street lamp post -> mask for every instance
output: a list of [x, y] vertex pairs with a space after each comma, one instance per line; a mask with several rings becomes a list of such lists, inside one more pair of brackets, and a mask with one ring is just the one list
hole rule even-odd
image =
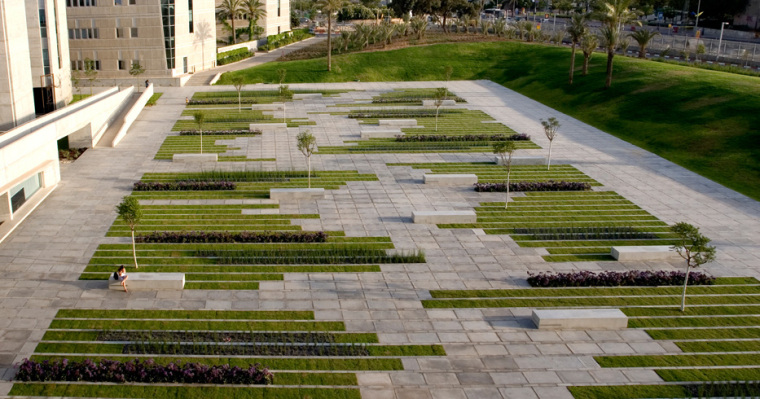
[[721, 30], [719, 40], [718, 49], [716, 58], [716, 62], [719, 59], [721, 52], [722, 36], [723, 38], [724, 28], [727, 24], [728, 26], [728, 22], [722, 22], [721, 25]]
[[[699, 35], [698, 24], [700, 15], [701, 15], [700, 9], [701, 5], [701, 0], [699, 0], [698, 5], [695, 21], [695, 35]], [[698, 36], [697, 36], [698, 38], [700, 37]]]

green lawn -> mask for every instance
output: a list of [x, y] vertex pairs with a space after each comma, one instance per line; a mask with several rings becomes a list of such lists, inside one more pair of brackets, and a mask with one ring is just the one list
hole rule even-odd
[[[232, 74], [244, 75], [248, 83], [274, 80], [278, 69], [287, 69], [286, 83], [309, 82], [385, 81], [441, 80], [446, 65], [454, 68], [452, 80], [489, 79], [650, 151], [753, 198], [760, 199], [760, 148], [756, 144], [760, 139], [760, 112], [760, 78], [745, 76], [623, 57], [615, 57], [615, 72], [611, 89], [604, 90], [605, 55], [596, 53], [592, 58], [588, 77], [577, 75], [573, 86], [566, 84], [570, 49], [542, 45], [511, 42], [444, 44], [387, 51], [333, 56], [333, 72], [327, 73], [325, 59], [272, 63], [223, 75], [220, 84], [229, 84]], [[579, 69], [583, 59], [579, 54], [576, 65]]]

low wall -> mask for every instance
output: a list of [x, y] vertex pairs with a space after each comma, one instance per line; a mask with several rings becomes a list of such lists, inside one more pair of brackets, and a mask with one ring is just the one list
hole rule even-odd
[[217, 54], [242, 48], [246, 48], [250, 50], [256, 51], [259, 46], [261, 41], [263, 40], [263, 44], [267, 43], [265, 38], [235, 44], [217, 48]]
[[148, 101], [154, 93], [154, 85], [150, 84], [148, 88], [142, 93], [137, 101], [124, 117], [122, 125], [119, 131], [112, 141], [111, 146], [114, 147], [125, 137], [128, 130], [144, 108]]

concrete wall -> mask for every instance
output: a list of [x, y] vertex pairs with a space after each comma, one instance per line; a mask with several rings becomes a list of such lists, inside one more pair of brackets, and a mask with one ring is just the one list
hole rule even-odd
[[0, 131], [7, 130], [35, 118], [30, 58], [28, 57], [29, 49], [29, 43], [27, 37], [26, 18], [20, 17], [26, 15], [24, 2], [17, 0], [0, 0]]
[[[290, 31], [290, 5], [289, 0], [266, 0], [266, 7], [267, 15], [260, 24], [264, 28], [264, 32], [263, 36], [275, 35], [279, 33]], [[280, 9], [280, 13], [278, 17], [278, 4]]]
[[[45, 87], [54, 86], [56, 107], [61, 108], [72, 100], [70, 77], [70, 65], [66, 23], [66, 13], [65, 0], [43, 0], [46, 19], [45, 38], [41, 30], [39, 7], [38, 1], [26, 1], [27, 32], [29, 43], [29, 55], [31, 63], [32, 82], [34, 87]], [[43, 48], [47, 49], [49, 66], [47, 73], [44, 68], [43, 53]], [[43, 75], [52, 74], [52, 78], [44, 79]]]

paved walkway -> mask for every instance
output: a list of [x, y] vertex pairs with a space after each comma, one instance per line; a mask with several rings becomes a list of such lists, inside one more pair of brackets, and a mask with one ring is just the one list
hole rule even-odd
[[[91, 148], [75, 163], [62, 165], [62, 181], [57, 189], [0, 247], [0, 370], [5, 381], [14, 375], [10, 365], [30, 355], [59, 308], [214, 309], [314, 309], [318, 320], [344, 320], [349, 331], [377, 332], [382, 343], [443, 343], [448, 357], [404, 360], [405, 371], [358, 373], [363, 398], [569, 398], [565, 385], [599, 382], [614, 383], [645, 383], [661, 381], [651, 369], [601, 369], [592, 359], [593, 354], [674, 353], [680, 350], [668, 341], [653, 341], [644, 331], [540, 331], [532, 329], [526, 309], [500, 309], [424, 310], [418, 300], [429, 298], [429, 289], [516, 287], [524, 284], [527, 271], [590, 269], [680, 268], [681, 264], [600, 262], [570, 263], [545, 263], [535, 248], [519, 248], [508, 236], [485, 235], [477, 230], [454, 230], [410, 223], [410, 211], [417, 209], [470, 209], [481, 201], [500, 200], [502, 195], [452, 188], [429, 188], [421, 184], [422, 170], [386, 166], [386, 162], [482, 161], [492, 159], [492, 154], [391, 154], [315, 155], [312, 161], [314, 169], [339, 169], [378, 174], [379, 182], [354, 182], [328, 194], [324, 200], [283, 205], [283, 213], [319, 213], [322, 219], [303, 221], [307, 229], [345, 230], [349, 236], [390, 235], [398, 248], [421, 248], [427, 252], [427, 264], [383, 265], [381, 273], [310, 274], [287, 273], [284, 281], [262, 282], [260, 291], [109, 292], [104, 283], [76, 280], [99, 244], [115, 240], [103, 237], [116, 216], [114, 207], [143, 173], [186, 170], [191, 167], [151, 159], [184, 108], [184, 99], [199, 87], [166, 88], [156, 107], [146, 108], [117, 148]], [[517, 131], [527, 133], [545, 149], [548, 145], [538, 120], [555, 115], [563, 126], [554, 144], [553, 164], [569, 163], [668, 223], [684, 221], [700, 226], [718, 248], [718, 260], [705, 269], [718, 275], [744, 275], [760, 277], [760, 204], [660, 158], [488, 81], [449, 82], [449, 88], [468, 101], [468, 108], [483, 110]], [[347, 118], [305, 113], [356, 99], [368, 99], [379, 91], [405, 87], [439, 87], [439, 82], [290, 85], [294, 88], [356, 89], [337, 98], [300, 100], [288, 108], [288, 117], [309, 117], [319, 124], [310, 128], [321, 144], [336, 144], [349, 137], [358, 138], [358, 123]], [[305, 167], [305, 159], [295, 148], [296, 127], [285, 135], [256, 137], [247, 151], [277, 157], [277, 162], [252, 163], [253, 167], [297, 169]], [[0, 395], [7, 393], [11, 384], [0, 380]], [[522, 155], [543, 154], [545, 150], [529, 150]], [[242, 168], [241, 162], [217, 167]], [[224, 90], [209, 86], [201, 90]]]

